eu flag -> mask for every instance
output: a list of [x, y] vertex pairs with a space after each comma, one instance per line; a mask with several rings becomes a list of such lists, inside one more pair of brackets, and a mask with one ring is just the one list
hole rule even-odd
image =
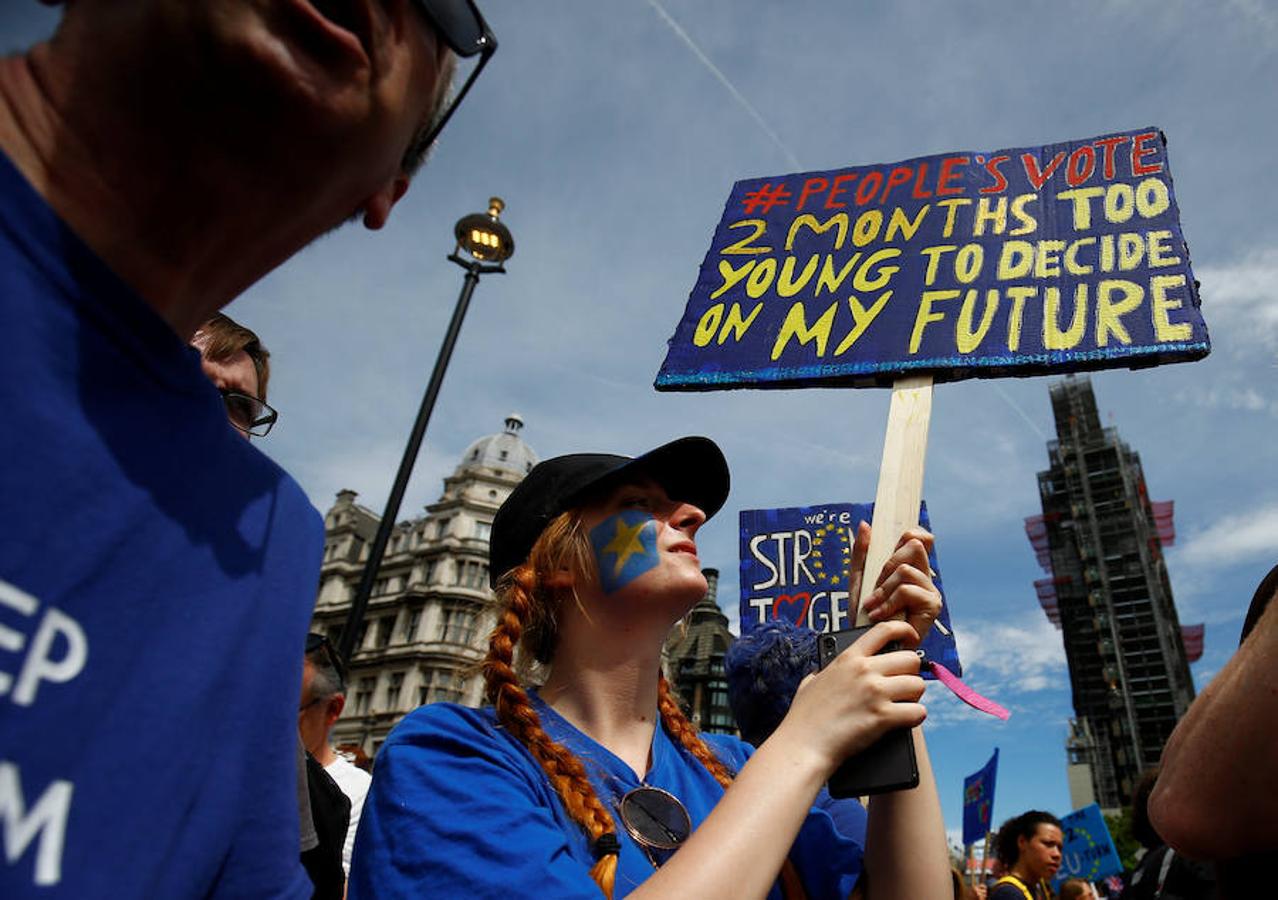
[[968, 846], [984, 839], [991, 829], [992, 813], [999, 751], [997, 747], [985, 767], [964, 779], [963, 830], [963, 845]]

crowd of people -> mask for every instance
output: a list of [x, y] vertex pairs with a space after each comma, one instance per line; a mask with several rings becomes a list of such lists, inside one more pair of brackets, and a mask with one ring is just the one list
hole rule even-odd
[[[381, 228], [471, 83], [449, 92], [457, 57], [489, 58], [497, 43], [472, 0], [389, 0], [370, 4], [73, 0], [52, 38], [0, 63], [0, 400], [10, 426], [0, 430], [0, 494], [7, 523], [0, 537], [0, 895], [7, 897], [488, 897], [520, 892], [557, 898], [609, 896], [945, 898], [973, 888], [953, 878], [925, 739], [917, 647], [941, 609], [926, 557], [932, 536], [915, 529], [902, 534], [865, 604], [874, 627], [818, 673], [804, 639], [742, 658], [764, 674], [739, 680], [743, 740], [698, 733], [660, 671], [663, 638], [708, 588], [697, 556], [696, 533], [729, 497], [729, 465], [712, 440], [686, 436], [633, 457], [584, 452], [540, 462], [505, 501], [491, 527], [491, 582], [501, 609], [483, 663], [484, 709], [432, 703], [405, 717], [378, 754], [371, 777], [329, 741], [345, 702], [345, 663], [323, 636], [307, 634], [323, 543], [322, 521], [295, 481], [252, 445], [278, 418], [266, 400], [270, 357], [259, 338], [218, 310], [318, 236], [353, 219]], [[1258, 592], [1246, 642], [1178, 726], [1149, 799], [1149, 824], [1173, 849], [1150, 857], [1139, 883], [1162, 890], [1176, 858], [1262, 857], [1278, 845], [1273, 771], [1278, 630], [1272, 579]], [[1041, 900], [1060, 860], [1060, 822], [1036, 811], [1005, 825], [997, 842], [1005, 871], [987, 897]], [[860, 801], [831, 798], [822, 786], [843, 760], [892, 730], [911, 729], [920, 785]], [[1244, 897], [1254, 868], [1230, 862], [1229, 897]], [[852, 551], [864, 568], [866, 529]]]

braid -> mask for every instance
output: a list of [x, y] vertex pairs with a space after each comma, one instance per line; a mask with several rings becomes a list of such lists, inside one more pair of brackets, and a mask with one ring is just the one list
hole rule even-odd
[[[658, 704], [663, 723], [667, 731], [690, 753], [705, 766], [719, 784], [726, 790], [735, 776], [703, 740], [695, 726], [685, 715], [666, 678], [662, 675], [659, 679]], [[796, 868], [787, 855], [780, 873], [783, 897], [787, 900], [803, 900], [806, 896]]]
[[[593, 848], [604, 835], [615, 834], [615, 825], [611, 814], [598, 797], [581, 761], [569, 750], [551, 739], [542, 727], [539, 717], [512, 666], [515, 647], [523, 634], [524, 624], [532, 615], [532, 596], [537, 582], [533, 567], [525, 562], [502, 579], [506, 604], [490, 637], [488, 654], [482, 666], [488, 701], [494, 705], [498, 721], [528, 749], [539, 763], [570, 816], [586, 831]], [[591, 870], [591, 875], [608, 899], [612, 897], [618, 856], [614, 839]]]
[[683, 712], [665, 676], [659, 676], [658, 704], [663, 723], [667, 731], [712, 774], [716, 781], [726, 790], [734, 776], [701, 738], [696, 728]]

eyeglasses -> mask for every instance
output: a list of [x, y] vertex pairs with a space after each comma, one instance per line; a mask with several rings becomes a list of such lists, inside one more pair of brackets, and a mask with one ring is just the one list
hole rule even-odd
[[219, 389], [231, 424], [239, 430], [249, 435], [263, 437], [268, 434], [278, 418], [278, 412], [262, 400], [235, 390]]
[[674, 851], [689, 837], [692, 829], [690, 818], [686, 809], [675, 796], [662, 789], [644, 785], [626, 793], [616, 805], [623, 825], [630, 836], [644, 851], [654, 868], [659, 867], [660, 861], [652, 851]]
[[335, 648], [327, 636], [319, 633], [312, 632], [307, 635], [305, 649], [307, 657], [323, 648], [331, 665], [337, 673], [344, 689], [347, 681], [346, 669]]
[[433, 125], [414, 145], [409, 154], [418, 156], [433, 144], [466, 95], [497, 48], [497, 40], [472, 0], [415, 0], [415, 5], [431, 24], [442, 41], [461, 59], [480, 55], [480, 59], [467, 78], [463, 86], [436, 116]]

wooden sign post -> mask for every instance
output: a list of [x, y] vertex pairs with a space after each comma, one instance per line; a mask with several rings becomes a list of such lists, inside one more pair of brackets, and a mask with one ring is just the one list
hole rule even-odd
[[[871, 539], [857, 604], [856, 626], [869, 624], [862, 609], [862, 602], [874, 588], [878, 574], [892, 553], [901, 534], [918, 523], [934, 382], [929, 374], [898, 379], [893, 387], [874, 508]], [[904, 610], [894, 618], [905, 618]]]

